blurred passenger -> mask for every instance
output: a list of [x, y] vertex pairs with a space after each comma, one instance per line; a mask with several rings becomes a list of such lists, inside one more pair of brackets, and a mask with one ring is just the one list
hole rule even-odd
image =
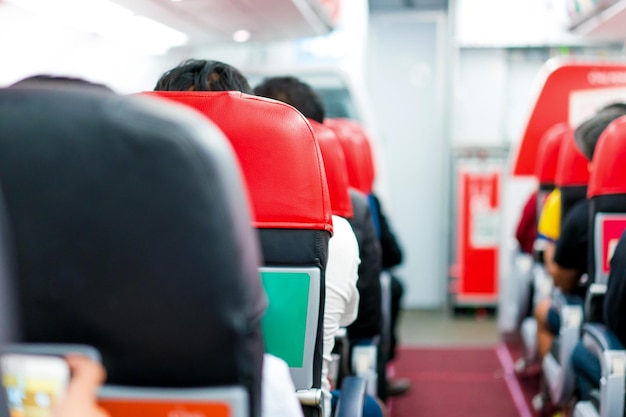
[[520, 252], [532, 255], [534, 243], [537, 238], [537, 191], [535, 191], [529, 197], [525, 204], [516, 229], [516, 233], [515, 237], [519, 244]]
[[[626, 346], [626, 244], [626, 233], [623, 233], [618, 242], [611, 258], [607, 287], [602, 305], [603, 309], [603, 321], [609, 330], [614, 333], [623, 346]], [[588, 400], [591, 389], [598, 388], [602, 373], [601, 366], [596, 356], [586, 349], [581, 339], [576, 346], [572, 355], [572, 363], [576, 376], [576, 384], [579, 394], [583, 400]], [[626, 110], [620, 103], [612, 106]], [[582, 143], [581, 150], [589, 152], [582, 147]]]
[[[552, 192], [545, 204], [539, 222], [539, 235], [546, 237], [546, 245], [544, 251], [544, 258], [547, 272], [552, 276], [555, 286], [559, 288], [567, 299], [574, 302], [584, 296], [584, 289], [579, 286], [582, 275], [586, 273], [588, 269], [587, 261], [588, 257], [589, 201], [584, 199], [575, 204], [560, 222], [560, 194]], [[574, 135], [577, 146], [589, 161], [589, 169], [593, 169], [591, 163], [596, 144], [601, 134], [612, 121], [626, 114], [626, 106], [615, 104], [601, 109], [597, 114], [583, 123], [575, 130]], [[535, 308], [535, 317], [537, 321], [537, 346], [540, 359], [549, 351], [555, 336], [559, 332], [561, 323], [558, 309], [552, 305], [551, 299], [545, 299], [538, 302]]]
[[63, 76], [41, 74], [27, 77], [13, 84], [8, 88], [44, 88], [57, 87], [65, 89], [72, 88], [89, 88], [106, 92], [113, 92], [113, 90], [105, 85], [88, 81], [82, 78]]
[[[610, 268], [607, 287], [603, 304], [603, 322], [612, 333], [616, 336], [623, 346], [626, 346], [626, 245], [626, 232], [620, 238], [610, 262]], [[576, 377], [576, 387], [581, 400], [588, 400], [591, 389], [598, 388], [602, 375], [601, 365], [597, 357], [586, 348], [580, 339], [572, 352], [572, 364]]]
[[[373, 337], [380, 334], [382, 322], [381, 309], [380, 267], [381, 261], [381, 253], [366, 197], [352, 189], [351, 196], [354, 214], [346, 225], [353, 230], [358, 242], [358, 256], [361, 260], [358, 269], [350, 272], [358, 277], [357, 287], [358, 293], [356, 299], [360, 298], [358, 305], [358, 314], [354, 322], [354, 315], [356, 306], [351, 303], [346, 304], [345, 297], [339, 297], [335, 288], [327, 286], [325, 309], [332, 308], [334, 312], [324, 314], [324, 354], [323, 387], [330, 387], [327, 377], [328, 373], [328, 365], [332, 359], [331, 355], [334, 344], [334, 337], [339, 327], [348, 325], [348, 336], [355, 336], [351, 330], [356, 328], [360, 337]], [[253, 90], [257, 95], [282, 101], [298, 109], [305, 117], [320, 123], [324, 122], [325, 110], [321, 100], [316, 92], [307, 84], [294, 77], [286, 76], [266, 79]], [[364, 416], [382, 416], [381, 407], [376, 400], [368, 396], [364, 408]], [[333, 254], [329, 249], [329, 268], [327, 272], [327, 281]], [[337, 219], [344, 223], [347, 220], [333, 215], [333, 225]], [[345, 279], [344, 275], [333, 275], [332, 279]], [[333, 399], [337, 399], [337, 391], [333, 392]]]
[[[382, 323], [381, 306], [381, 290], [379, 277], [381, 269], [381, 251], [369, 206], [366, 196], [352, 188], [350, 195], [354, 213], [352, 218], [348, 220], [354, 231], [359, 245], [359, 253], [361, 261], [358, 270], [359, 279], [357, 285], [360, 296], [360, 300], [357, 319], [348, 328], [348, 334], [351, 339], [370, 338], [380, 335]], [[308, 85], [293, 77], [273, 77], [265, 80], [253, 90], [257, 95], [275, 99], [291, 105], [297, 109], [306, 117], [319, 123], [323, 123], [325, 112], [322, 102], [317, 93]]]
[[[358, 254], [358, 245], [352, 229], [346, 220], [337, 216], [333, 216], [333, 235], [329, 241], [328, 258], [325, 276], [324, 331], [322, 387], [326, 392], [325, 398], [326, 403], [325, 410], [330, 414], [330, 384], [328, 378], [328, 372], [335, 335], [340, 326], [346, 326], [355, 320], [359, 303], [359, 295], [356, 285], [358, 278], [357, 270], [360, 260]], [[154, 90], [175, 91], [241, 91], [246, 93], [251, 92], [246, 78], [235, 68], [217, 61], [208, 61], [188, 60], [163, 75]], [[290, 391], [295, 399], [295, 389], [290, 378], [283, 378], [279, 375], [290, 375], [285, 371], [287, 366], [285, 362], [277, 358], [264, 361], [263, 373], [264, 377], [263, 389], [263, 415], [267, 417], [294, 415], [290, 406], [292, 401], [285, 399], [285, 393]], [[265, 379], [270, 376], [273, 378], [271, 384]], [[276, 404], [276, 399], [282, 396], [283, 400]], [[301, 415], [300, 411], [296, 415]]]
[[154, 89], [156, 91], [240, 91], [244, 93], [252, 94], [252, 90], [245, 76], [238, 69], [219, 61], [190, 59], [181, 63], [177, 66], [164, 73], [158, 81]]

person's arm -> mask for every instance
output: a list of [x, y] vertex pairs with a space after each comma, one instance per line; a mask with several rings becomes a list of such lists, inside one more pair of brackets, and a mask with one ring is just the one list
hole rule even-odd
[[296, 396], [296, 390], [292, 381], [288, 366], [283, 360], [269, 354], [265, 353], [263, 362], [262, 383], [262, 417], [303, 417], [302, 408]]
[[574, 206], [566, 216], [563, 222], [562, 227], [561, 234], [555, 245], [553, 266], [548, 272], [552, 275], [555, 284], [565, 292], [572, 292], [579, 284], [580, 278], [587, 269], [588, 237], [588, 205], [585, 201]]
[[325, 412], [330, 413], [330, 382], [328, 378], [329, 365], [332, 360], [332, 350], [334, 346], [334, 338], [340, 326], [346, 326], [353, 322], [356, 318], [358, 307], [358, 292], [357, 288], [359, 257], [358, 243], [350, 225], [345, 219], [333, 215], [333, 225], [334, 233], [329, 242], [328, 257], [325, 278], [325, 291], [323, 326], [323, 339], [322, 388], [325, 393]]
[[380, 276], [382, 259], [380, 245], [373, 221], [369, 203], [366, 196], [355, 190], [350, 190], [350, 194], [353, 208], [353, 216], [349, 221], [357, 240], [360, 259], [361, 263], [358, 267], [358, 279], [357, 286], [360, 299], [357, 318], [348, 328], [348, 334], [350, 338], [370, 337], [380, 334], [382, 323], [382, 301]]
[[66, 359], [69, 365], [72, 375], [71, 379], [69, 383], [67, 393], [54, 412], [54, 417], [109, 417], [109, 414], [97, 404], [97, 393], [105, 379], [105, 370], [101, 364], [81, 355], [68, 355]]
[[372, 193], [372, 200], [376, 207], [374, 211], [378, 217], [378, 222], [380, 229], [380, 242], [382, 253], [382, 264], [383, 268], [390, 268], [401, 264], [403, 260], [403, 253], [399, 243], [393, 230], [387, 219], [379, 199], [374, 195]]

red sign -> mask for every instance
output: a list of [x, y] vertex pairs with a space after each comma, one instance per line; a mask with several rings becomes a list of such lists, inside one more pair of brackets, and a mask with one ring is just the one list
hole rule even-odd
[[610, 270], [610, 262], [620, 237], [626, 228], [626, 215], [610, 214], [612, 215], [600, 213], [597, 217], [599, 218], [601, 238], [595, 242], [602, 242], [600, 257], [597, 258], [597, 262], [600, 262], [602, 275], [608, 274]]
[[498, 286], [498, 259], [500, 232], [500, 189], [501, 174], [500, 170], [485, 172], [475, 171], [461, 168], [458, 175], [458, 215], [456, 236], [457, 248], [456, 264], [454, 269], [457, 280], [455, 291], [457, 301], [464, 303], [482, 304], [495, 302], [497, 298]]

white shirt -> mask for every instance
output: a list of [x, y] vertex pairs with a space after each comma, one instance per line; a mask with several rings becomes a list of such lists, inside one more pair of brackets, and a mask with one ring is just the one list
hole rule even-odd
[[286, 362], [270, 354], [265, 353], [264, 356], [262, 374], [262, 417], [304, 417], [300, 403], [295, 394], [296, 391]]
[[341, 217], [332, 215], [334, 234], [329, 241], [328, 260], [325, 275], [325, 283], [326, 294], [324, 311], [323, 347], [322, 388], [324, 392], [325, 410], [325, 417], [330, 416], [330, 383], [328, 379], [328, 371], [332, 356], [335, 335], [340, 327], [348, 326], [356, 319], [358, 311], [359, 295], [357, 287], [358, 273], [358, 267], [360, 263], [358, 243], [351, 227], [347, 220]]

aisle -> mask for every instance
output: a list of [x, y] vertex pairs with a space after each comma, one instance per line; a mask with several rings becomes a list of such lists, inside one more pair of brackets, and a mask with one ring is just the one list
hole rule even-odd
[[408, 348], [401, 349], [399, 356], [395, 363], [395, 369], [397, 377], [405, 377], [413, 380], [413, 388], [409, 395], [392, 400], [392, 417], [447, 417], [451, 416], [470, 417], [529, 417], [533, 415], [529, 408], [523, 392], [513, 372], [513, 364], [509, 350], [502, 344], [495, 347], [448, 347]]

